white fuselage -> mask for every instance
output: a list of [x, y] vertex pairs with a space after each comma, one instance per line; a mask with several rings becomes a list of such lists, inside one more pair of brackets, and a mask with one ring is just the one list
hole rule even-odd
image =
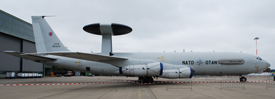
[[[168, 53], [165, 52], [161, 53], [114, 53], [114, 56], [119, 57], [124, 57], [137, 59], [141, 59], [141, 61], [144, 59], [151, 59], [156, 61], [157, 62], [173, 64], [176, 66], [163, 66], [163, 70], [172, 69], [177, 69], [182, 67], [180, 66], [187, 66], [193, 69], [194, 70], [193, 74], [196, 75], [242, 75], [246, 74], [259, 72], [264, 70], [268, 67], [270, 66], [266, 61], [257, 59], [257, 56], [243, 53], [220, 52], [176, 52]], [[118, 76], [122, 76], [123, 74], [118, 74], [119, 67], [114, 66], [110, 64], [103, 63], [84, 60], [64, 57], [57, 56], [51, 55], [47, 55], [47, 57], [55, 58], [58, 60], [51, 62], [47, 62], [44, 64], [48, 64], [61, 67], [75, 70], [85, 72], [90, 72], [96, 74], [113, 76], [118, 75]], [[217, 62], [221, 59], [243, 59], [244, 63], [243, 64], [235, 65], [222, 65]], [[127, 64], [125, 64], [125, 66], [130, 65], [134, 65], [130, 63]], [[142, 62], [139, 64], [143, 64]], [[135, 65], [137, 64], [136, 62]]]

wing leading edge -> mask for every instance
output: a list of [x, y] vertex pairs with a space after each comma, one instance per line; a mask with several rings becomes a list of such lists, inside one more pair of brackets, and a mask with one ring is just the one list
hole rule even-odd
[[39, 56], [40, 55], [29, 54], [13, 51], [3, 51], [3, 53], [4, 53], [18, 57], [25, 59], [34, 61], [38, 62], [43, 61], [52, 61], [57, 59], [47, 57]]
[[45, 54], [60, 56], [64, 57], [68, 57], [73, 58], [86, 60], [93, 61], [101, 62], [106, 61], [119, 61], [128, 60], [127, 58], [117, 57], [107, 56], [96, 54], [87, 53], [77, 52], [56, 52], [54, 53], [47, 53]]
[[[42, 53], [24, 53], [13, 51], [3, 51], [3, 53], [4, 53], [18, 57], [25, 59], [34, 61], [38, 62], [45, 61], [53, 61], [58, 59], [47, 57], [41, 56], [41, 54], [44, 55], [53, 55], [58, 56], [71, 58], [80, 59], [86, 60], [99, 62], [111, 64], [116, 65], [115, 63], [119, 61], [124, 61], [128, 60], [127, 58], [117, 57], [110, 56], [106, 56], [98, 54], [85, 53], [79, 52], [58, 52]], [[120, 67], [119, 65], [118, 67]]]

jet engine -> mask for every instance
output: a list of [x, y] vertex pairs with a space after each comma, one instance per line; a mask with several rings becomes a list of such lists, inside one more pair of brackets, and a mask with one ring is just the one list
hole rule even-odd
[[175, 69], [171, 69], [165, 70], [163, 71], [163, 75], [160, 76], [160, 77], [173, 79], [178, 78], [191, 78], [193, 74], [192, 68], [186, 66], [183, 68]]
[[[191, 78], [193, 74], [192, 68], [182, 65], [181, 66], [169, 64], [161, 63], [150, 63], [146, 65], [130, 65], [122, 67], [119, 68], [119, 74], [121, 74], [129, 76], [157, 76], [165, 78], [172, 78], [170, 79], [179, 78]], [[163, 65], [165, 65], [167, 69], [163, 69]], [[174, 67], [174, 69], [168, 69], [169, 67], [172, 68]], [[181, 68], [176, 68], [179, 67]]]
[[150, 63], [146, 65], [132, 65], [121, 67], [119, 69], [119, 73], [122, 74], [132, 76], [158, 76], [162, 75], [163, 71], [163, 67], [162, 63]]

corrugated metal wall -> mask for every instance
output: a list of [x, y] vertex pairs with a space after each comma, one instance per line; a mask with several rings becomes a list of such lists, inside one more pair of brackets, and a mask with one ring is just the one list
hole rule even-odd
[[[13, 56], [3, 53], [0, 52], [0, 70], [5, 71], [19, 71], [20, 69], [20, 58]], [[0, 51], [9, 50], [17, 51], [20, 52], [20, 46], [21, 40], [17, 38], [16, 38], [3, 34], [0, 33]]]
[[[5, 12], [1, 10], [0, 11], [0, 51], [3, 51], [8, 50], [21, 52], [30, 53], [35, 53], [36, 51], [34, 40], [34, 37], [31, 24], [24, 21]], [[4, 71], [16, 71], [21, 72], [19, 71], [26, 72], [43, 72], [43, 64], [34, 62], [32, 61], [22, 59], [6, 54], [0, 52], [0, 73]]]

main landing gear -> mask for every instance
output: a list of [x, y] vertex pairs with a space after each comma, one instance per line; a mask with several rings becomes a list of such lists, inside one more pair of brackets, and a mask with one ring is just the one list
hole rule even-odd
[[154, 82], [153, 78], [151, 77], [139, 77], [138, 80], [139, 83], [149, 83]]
[[247, 81], [246, 77], [242, 76], [240, 78], [240, 82], [246, 82]]

